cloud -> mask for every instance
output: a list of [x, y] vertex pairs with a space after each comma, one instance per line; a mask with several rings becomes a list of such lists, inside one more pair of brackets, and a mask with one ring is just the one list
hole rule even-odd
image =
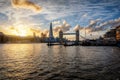
[[28, 0], [11, 0], [12, 4], [13, 7], [17, 8], [21, 8], [30, 9], [38, 12], [39, 10], [40, 12], [42, 8], [38, 5]]
[[[108, 20], [113, 19], [119, 17], [120, 10], [119, 10], [120, 8], [119, 3], [120, 5], [120, 1], [116, 0], [110, 0], [105, 2], [105, 0], [101, 1], [98, 1], [97, 4], [93, 3], [95, 1], [91, 1], [85, 0], [86, 1], [79, 0], [0, 0], [0, 8], [1, 6], [0, 12], [6, 14], [8, 17], [9, 21], [5, 21], [8, 23], [6, 24], [4, 24], [5, 28], [7, 24], [10, 25], [11, 25], [16, 22], [21, 21], [22, 23], [26, 23], [29, 24], [34, 23], [39, 25], [41, 23], [45, 23], [39, 27], [43, 28], [41, 29], [49, 28], [48, 26], [47, 28], [47, 23], [55, 20], [66, 19], [72, 25], [80, 24], [80, 26], [85, 26], [89, 27], [86, 29], [91, 30], [91, 32], [99, 31], [109, 29], [108, 26], [110, 26], [111, 22], [108, 22]], [[33, 14], [32, 10], [36, 11], [36, 8], [33, 7], [33, 5], [29, 5], [29, 6], [26, 4], [22, 4], [27, 2], [27, 3], [31, 2], [32, 1], [33, 4], [36, 5], [35, 3], [39, 4], [41, 6], [45, 8], [42, 8], [42, 12], [40, 14], [34, 13]], [[56, 29], [54, 29], [56, 32], [60, 30], [61, 29], [61, 25], [63, 25], [63, 23], [58, 21], [56, 21], [52, 23], [55, 25]], [[93, 20], [98, 19], [96, 18], [100, 18], [104, 21], [99, 21], [103, 23], [101, 23], [92, 21]], [[0, 20], [1, 20], [0, 22], [3, 23], [1, 17]], [[88, 26], [87, 25], [89, 21], [90, 20], [91, 20]], [[24, 8], [22, 9], [15, 9], [17, 8]], [[25, 9], [32, 9], [30, 10], [23, 10]], [[11, 1], [12, 3], [13, 6], [11, 6]], [[49, 32], [49, 31], [50, 30], [46, 31]], [[105, 21], [107, 22], [102, 22]], [[12, 2], [14, 1], [14, 3]], [[36, 17], [33, 17], [34, 16]], [[36, 26], [35, 27], [36, 29]]]
[[42, 33], [48, 36], [49, 36], [49, 30], [48, 29], [44, 29], [43, 31], [42, 29]]
[[86, 12], [85, 15], [84, 13], [82, 17], [86, 18], [88, 15]]
[[75, 31], [83, 29], [84, 28], [79, 25], [76, 25], [73, 30]]
[[[96, 20], [91, 22], [89, 26], [87, 27], [86, 28], [87, 31], [91, 32], [104, 31], [114, 28], [115, 28], [120, 25], [120, 18], [112, 20], [111, 20], [101, 23], [98, 25], [96, 25], [98, 21], [96, 21]], [[91, 27], [91, 25], [92, 25], [92, 26]]]
[[95, 29], [98, 24], [98, 22], [102, 19], [97, 19], [95, 20], [90, 20], [89, 25], [85, 28], [87, 33], [89, 33], [95, 30]]
[[0, 25], [5, 24], [8, 20], [8, 16], [6, 14], [0, 13]]
[[94, 28], [97, 24], [99, 20], [100, 22], [100, 19], [95, 19], [97, 20], [90, 20], [90, 22], [88, 26], [88, 28]]
[[52, 23], [55, 25], [58, 25], [62, 22], [58, 21], [53, 21]]
[[64, 32], [66, 32], [70, 30], [71, 26], [70, 24], [69, 24], [64, 20], [62, 24], [60, 25], [56, 25], [54, 29], [55, 32], [59, 32], [61, 30]]
[[37, 33], [40, 33], [42, 31], [40, 29], [34, 28], [30, 28], [30, 31]]
[[115, 27], [120, 25], [120, 18], [112, 20], [110, 20], [99, 25], [99, 27], [103, 28], [103, 27], [107, 26], [108, 28], [112, 27], [110, 28], [115, 28]]

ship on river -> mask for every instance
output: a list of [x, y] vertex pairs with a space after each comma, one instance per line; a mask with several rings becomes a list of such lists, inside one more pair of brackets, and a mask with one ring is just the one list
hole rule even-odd
[[119, 25], [116, 29], [116, 36], [117, 46], [120, 47], [120, 27]]

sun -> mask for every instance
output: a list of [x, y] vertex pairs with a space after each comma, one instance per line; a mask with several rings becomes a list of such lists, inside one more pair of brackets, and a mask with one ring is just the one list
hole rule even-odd
[[18, 32], [18, 36], [24, 37], [27, 36], [27, 31], [22, 29], [21, 28]]
[[22, 25], [17, 25], [17, 26], [10, 28], [12, 34], [17, 36], [24, 37], [28, 36], [29, 33], [28, 28]]
[[31, 26], [23, 24], [16, 24], [7, 28], [7, 32], [6, 33], [10, 35], [24, 37], [33, 36], [33, 33], [36, 33], [37, 35], [41, 33], [37, 31], [39, 30], [37, 29], [38, 30], [35, 29], [34, 31], [33, 26], [31, 29]]
[[27, 30], [23, 25], [20, 25], [16, 26], [14, 30], [16, 31], [16, 35], [19, 36], [23, 37], [27, 36]]

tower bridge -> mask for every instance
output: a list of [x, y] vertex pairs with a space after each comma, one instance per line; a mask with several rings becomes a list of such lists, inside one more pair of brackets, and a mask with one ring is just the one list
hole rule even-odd
[[63, 35], [75, 35], [77, 33], [63, 33]]
[[[62, 37], [65, 35], [75, 35], [75, 43], [73, 44], [78, 45], [79, 45], [80, 40], [79, 39], [80, 37], [86, 39], [80, 35], [80, 31], [78, 30], [74, 31], [76, 32], [68, 33], [64, 33], [61, 29], [59, 32], [59, 40], [60, 44], [65, 44], [66, 42], [66, 40]], [[51, 43], [53, 43], [57, 42], [56, 41], [53, 35], [52, 24], [51, 22], [50, 24], [49, 37], [49, 43], [48, 41], [49, 44], [47, 45], [56, 45]]]
[[63, 33], [63, 31], [61, 29], [59, 33], [60, 43], [61, 43], [65, 42], [63, 40], [63, 36], [66, 35], [75, 35], [76, 36], [76, 40], [75, 41], [77, 45], [79, 42], [79, 36], [80, 34], [78, 29], [75, 33]]

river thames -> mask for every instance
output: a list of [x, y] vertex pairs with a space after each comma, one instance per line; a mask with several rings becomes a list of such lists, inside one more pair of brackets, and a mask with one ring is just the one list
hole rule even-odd
[[87, 47], [79, 46], [73, 46], [69, 47], [59, 46], [55, 46], [49, 47], [45, 44], [0, 44], [0, 80], [120, 80], [120, 48], [116, 47], [99, 47], [85, 46]]

